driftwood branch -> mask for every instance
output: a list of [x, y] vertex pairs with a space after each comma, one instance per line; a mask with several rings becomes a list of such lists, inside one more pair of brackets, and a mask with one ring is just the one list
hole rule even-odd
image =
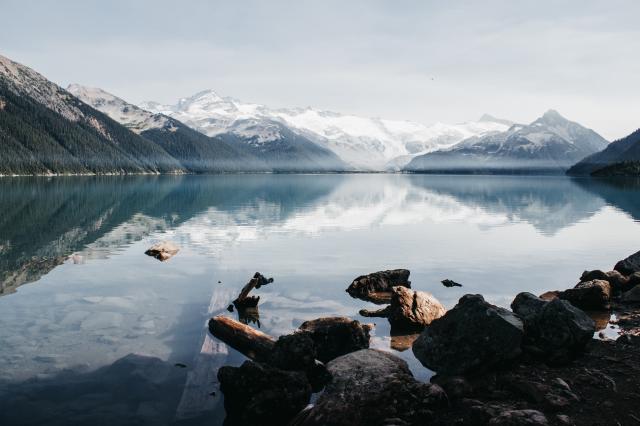
[[220, 315], [210, 319], [208, 326], [209, 330], [212, 335], [243, 354], [249, 358], [258, 361], [267, 359], [272, 351], [275, 342], [272, 337], [245, 324], [225, 316]]
[[256, 272], [251, 280], [243, 287], [238, 296], [233, 302], [234, 306], [239, 309], [242, 307], [257, 307], [260, 297], [249, 297], [250, 292], [254, 289], [258, 289], [263, 286], [273, 282], [273, 278], [267, 278], [258, 272]]

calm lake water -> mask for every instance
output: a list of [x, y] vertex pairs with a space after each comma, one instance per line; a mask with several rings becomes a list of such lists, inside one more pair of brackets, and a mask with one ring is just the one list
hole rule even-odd
[[[393, 352], [407, 360], [417, 377], [426, 381], [431, 374], [412, 357], [411, 350], [397, 351], [399, 341], [391, 337], [387, 321], [358, 317], [358, 310], [375, 306], [348, 296], [344, 289], [358, 275], [390, 268], [410, 268], [413, 289], [430, 291], [449, 308], [465, 293], [481, 293], [491, 302], [507, 307], [518, 291], [542, 292], [574, 285], [583, 269], [610, 269], [616, 261], [640, 249], [640, 184], [632, 181], [599, 181], [552, 177], [377, 175], [252, 175], [128, 177], [0, 178], [0, 424], [222, 424], [224, 412], [214, 373], [220, 365], [241, 365], [243, 357], [219, 342], [206, 338], [205, 323], [210, 316], [226, 312], [226, 307], [256, 270], [276, 280], [255, 292], [261, 296], [259, 328], [274, 337], [292, 331], [307, 319], [340, 314], [376, 324], [371, 346]], [[168, 239], [182, 247], [179, 254], [164, 264], [143, 254], [151, 244]], [[465, 284], [463, 288], [444, 288], [439, 282], [446, 277]]]

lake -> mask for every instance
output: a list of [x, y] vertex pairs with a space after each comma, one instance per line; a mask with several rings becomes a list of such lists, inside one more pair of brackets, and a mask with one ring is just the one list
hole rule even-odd
[[[507, 307], [519, 291], [538, 293], [573, 286], [584, 269], [611, 269], [615, 262], [640, 249], [640, 184], [636, 181], [609, 181], [555, 177], [465, 176], [360, 174], [352, 175], [254, 175], [13, 178], [0, 178], [0, 424], [222, 424], [225, 414], [214, 374], [220, 365], [241, 365], [243, 356], [206, 335], [206, 321], [220, 312], [237, 318], [225, 308], [257, 270], [275, 282], [254, 292], [261, 296], [259, 320], [250, 324], [273, 336], [291, 332], [305, 320], [337, 314], [376, 324], [371, 346], [393, 352], [407, 360], [415, 375], [425, 381], [431, 376], [391, 332], [385, 319], [359, 317], [358, 310], [376, 306], [350, 297], [344, 290], [359, 275], [384, 269], [408, 268], [413, 289], [429, 291], [449, 309], [465, 293], [482, 293], [490, 302]], [[150, 245], [168, 239], [181, 247], [180, 253], [165, 263], [143, 254]], [[447, 277], [465, 285], [461, 288], [444, 288], [439, 282]]]

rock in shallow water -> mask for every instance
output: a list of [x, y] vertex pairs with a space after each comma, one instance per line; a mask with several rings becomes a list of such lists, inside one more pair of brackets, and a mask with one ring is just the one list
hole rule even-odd
[[405, 361], [391, 354], [373, 349], [365, 349], [342, 356], [330, 362], [327, 367], [333, 378], [314, 407], [303, 415], [296, 424], [311, 426], [325, 425], [332, 426], [394, 424], [427, 424], [433, 415], [432, 410], [446, 406], [446, 396], [439, 386], [418, 382], [411, 373]]
[[163, 241], [153, 245], [144, 253], [147, 255], [155, 258], [161, 261], [165, 261], [177, 254], [180, 249], [177, 245], [169, 241]]
[[597, 310], [608, 309], [610, 305], [611, 295], [611, 286], [609, 282], [604, 280], [592, 280], [578, 283], [573, 289], [569, 289], [559, 293], [559, 298], [566, 300], [576, 307], [586, 310]]
[[533, 353], [542, 357], [547, 361], [558, 362], [565, 362], [573, 358], [583, 350], [585, 346], [593, 337], [595, 330], [595, 323], [587, 314], [566, 301], [558, 299], [547, 301], [541, 299], [529, 293], [521, 293], [516, 296], [511, 306], [514, 312], [523, 319], [525, 332], [524, 347]]
[[479, 370], [485, 370], [517, 357], [521, 354], [521, 344], [524, 332], [523, 322], [510, 311], [490, 304], [480, 295], [465, 295], [459, 301], [457, 305], [442, 317], [432, 322], [421, 334], [413, 345], [414, 356], [426, 367], [440, 374], [455, 375], [468, 373]]
[[304, 322], [298, 329], [307, 335], [314, 341], [317, 352], [317, 359], [325, 363], [339, 356], [362, 349], [368, 348], [370, 337], [369, 332], [370, 326], [361, 324], [359, 321], [344, 317], [327, 317]]
[[245, 426], [270, 424], [285, 425], [308, 404], [311, 394], [311, 387], [305, 374], [301, 372], [285, 371], [251, 361], [246, 361], [239, 367], [224, 366], [218, 370], [218, 378], [221, 390], [224, 394], [227, 417], [225, 424]]
[[349, 286], [346, 291], [353, 297], [362, 298], [366, 299], [370, 293], [379, 292], [387, 292], [391, 291], [392, 287], [399, 286], [410, 288], [411, 284], [408, 279], [411, 271], [404, 269], [395, 269], [375, 272], [370, 274], [357, 277]]
[[446, 313], [446, 309], [434, 296], [429, 293], [420, 291], [413, 291], [404, 287], [394, 287], [392, 292], [391, 307], [388, 318], [389, 321], [394, 328], [421, 329], [435, 320], [441, 317]]

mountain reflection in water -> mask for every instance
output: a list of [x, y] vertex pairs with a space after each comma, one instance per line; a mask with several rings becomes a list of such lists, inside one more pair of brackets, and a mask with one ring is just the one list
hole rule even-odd
[[[573, 285], [584, 268], [610, 268], [617, 260], [639, 249], [640, 183], [633, 181], [610, 181], [553, 177], [383, 175], [223, 175], [199, 176], [0, 178], [0, 296], [0, 359], [0, 424], [37, 424], [46, 418], [59, 422], [130, 424], [221, 424], [223, 417], [219, 392], [215, 396], [215, 371], [222, 364], [239, 365], [243, 356], [206, 336], [205, 324], [210, 315], [229, 314], [225, 309], [256, 270], [274, 277], [276, 282], [255, 292], [260, 296], [259, 315], [243, 315], [241, 320], [274, 336], [290, 332], [306, 320], [329, 315], [343, 315], [371, 322], [357, 315], [358, 309], [376, 307], [350, 298], [344, 290], [354, 277], [365, 273], [398, 267], [410, 269], [414, 289], [429, 291], [450, 308], [463, 293], [483, 293], [490, 301], [506, 306], [518, 291], [540, 292]], [[416, 375], [425, 380], [429, 374], [413, 357], [410, 348], [413, 336], [396, 336], [385, 320], [377, 320], [371, 346], [392, 351], [407, 360]], [[145, 256], [144, 250], [158, 240], [171, 240], [182, 248], [176, 256], [163, 264]], [[439, 282], [446, 277], [465, 284], [462, 288], [444, 288]]]

